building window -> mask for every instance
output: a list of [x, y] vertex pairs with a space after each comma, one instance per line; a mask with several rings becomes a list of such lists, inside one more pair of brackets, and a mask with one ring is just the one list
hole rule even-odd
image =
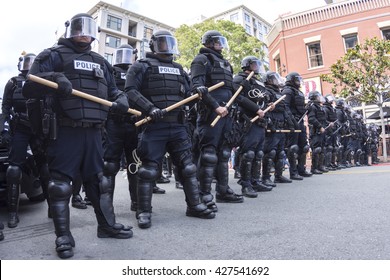
[[148, 27], [144, 27], [144, 39], [150, 40], [153, 34], [153, 29]]
[[122, 39], [113, 36], [107, 35], [106, 38], [106, 46], [114, 48], [118, 48], [120, 46], [121, 40]]
[[261, 30], [262, 30], [263, 26], [262, 28], [262, 23], [260, 22], [258, 22], [258, 29]]
[[309, 64], [309, 68], [320, 67], [318, 66], [323, 66], [323, 60], [322, 55], [320, 42], [315, 42], [307, 44], [307, 48]]
[[382, 29], [381, 32], [382, 30], [382, 35], [384, 40], [390, 40], [390, 27], [386, 29]]
[[246, 13], [244, 14], [245, 22], [251, 23], [250, 22], [250, 16]]
[[122, 19], [109, 15], [108, 14], [107, 21], [107, 28], [114, 29], [114, 30], [121, 31], [122, 23]]
[[113, 54], [105, 53], [104, 52], [104, 57], [111, 65], [113, 61]]
[[238, 22], [238, 13], [233, 13], [235, 14], [230, 15], [230, 21], [234, 22]]
[[350, 49], [351, 49], [355, 48], [358, 43], [358, 39], [357, 34], [350, 34], [343, 36], [343, 37], [345, 48], [345, 52], [346, 52]]
[[263, 42], [264, 40], [263, 34], [262, 34], [260, 30], [258, 34], [258, 39]]
[[268, 27], [264, 25], [264, 34], [268, 34]]
[[246, 24], [245, 27], [246, 32], [250, 35], [251, 35], [251, 27], [250, 26]]

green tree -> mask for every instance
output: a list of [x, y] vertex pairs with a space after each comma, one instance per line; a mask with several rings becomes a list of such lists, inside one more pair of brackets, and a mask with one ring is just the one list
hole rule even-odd
[[321, 79], [334, 85], [332, 89], [333, 94], [349, 99], [354, 99], [361, 102], [372, 103], [378, 105], [380, 112], [382, 124], [383, 153], [386, 162], [387, 158], [386, 144], [384, 135], [385, 131], [383, 116], [383, 104], [389, 96], [390, 81], [389, 77], [390, 71], [390, 40], [381, 40], [375, 37], [366, 39], [363, 44], [359, 44], [354, 49], [349, 49], [345, 55], [338, 60], [330, 68], [331, 74], [321, 75]]
[[193, 59], [198, 54], [199, 50], [202, 46], [201, 41], [202, 35], [209, 30], [217, 30], [224, 36], [227, 38], [229, 46], [229, 51], [224, 51], [224, 57], [233, 65], [234, 73], [238, 73], [241, 70], [240, 65], [242, 59], [246, 56], [252, 55], [259, 57], [262, 61], [264, 57], [263, 47], [263, 43], [259, 40], [252, 36], [248, 35], [243, 27], [230, 21], [222, 20], [215, 21], [213, 20], [208, 20], [201, 23], [195, 24], [191, 26], [185, 25], [181, 25], [175, 32], [175, 36], [178, 41], [180, 55], [176, 62], [182, 64], [185, 69], [189, 70]]

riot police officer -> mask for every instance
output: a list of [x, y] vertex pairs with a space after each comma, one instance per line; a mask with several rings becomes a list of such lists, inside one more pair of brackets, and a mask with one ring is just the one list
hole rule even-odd
[[313, 175], [306, 170], [306, 160], [307, 154], [310, 148], [308, 143], [308, 139], [306, 129], [304, 122], [304, 118], [306, 114], [305, 103], [305, 95], [300, 89], [303, 83], [303, 80], [299, 73], [295, 72], [291, 72], [286, 77], [285, 85], [282, 91], [282, 93], [286, 95], [285, 102], [293, 117], [292, 120], [294, 123], [295, 129], [301, 131], [298, 133], [294, 132], [287, 135], [287, 154], [289, 165], [290, 179], [297, 180], [301, 180], [305, 177], [309, 177]]
[[[4, 126], [4, 122], [9, 122], [12, 136], [12, 141], [10, 141], [9, 165], [7, 169], [6, 176], [8, 187], [8, 197], [7, 201], [9, 214], [8, 221], [8, 227], [13, 228], [17, 226], [19, 222], [19, 217], [18, 213], [19, 207], [19, 198], [21, 190], [21, 186], [23, 169], [26, 165], [28, 147], [29, 145], [33, 153], [36, 164], [39, 171], [42, 188], [45, 196], [47, 199], [47, 187], [49, 179], [45, 150], [43, 143], [39, 137], [33, 133], [27, 112], [26, 99], [22, 94], [22, 86], [26, 80], [26, 76], [37, 55], [27, 52], [20, 60], [18, 66], [20, 73], [19, 75], [10, 79], [5, 88], [2, 105], [2, 121], [1, 126]], [[5, 133], [1, 128], [2, 133]]]
[[[151, 52], [146, 53], [146, 58], [139, 60], [132, 65], [127, 74], [125, 89], [132, 103], [146, 115], [151, 117], [152, 122], [142, 125], [139, 138], [137, 153], [142, 163], [138, 171], [138, 201], [136, 217], [140, 228], [147, 228], [151, 227], [152, 199], [153, 184], [159, 177], [163, 158], [166, 152], [170, 154], [173, 163], [178, 169], [178, 173], [182, 182], [187, 204], [186, 216], [209, 219], [214, 218], [216, 214], [211, 211], [200, 201], [199, 192], [196, 176], [196, 166], [193, 162], [192, 151], [192, 143], [185, 122], [182, 106], [165, 113], [163, 109], [184, 99], [189, 93], [189, 80], [181, 65], [173, 61], [173, 56], [178, 54], [176, 38], [167, 30], [158, 30], [152, 35], [149, 45]], [[207, 88], [202, 88], [198, 91], [203, 91], [207, 96]]]
[[97, 24], [89, 14], [81, 13], [72, 17], [70, 21], [65, 24], [66, 28], [65, 37], [59, 39], [56, 46], [46, 49], [38, 55], [29, 73], [54, 81], [58, 84], [58, 89], [54, 90], [43, 85], [28, 80], [23, 87], [23, 96], [30, 98], [39, 98], [44, 94], [50, 94], [54, 95], [53, 109], [56, 114], [58, 128], [56, 139], [50, 140], [47, 150], [51, 180], [49, 184], [49, 191], [50, 207], [57, 237], [55, 242], [57, 255], [61, 258], [69, 258], [73, 256], [74, 239], [70, 230], [70, 220], [69, 203], [72, 192], [70, 182], [81, 172], [86, 194], [93, 205], [98, 224], [97, 233], [98, 238], [114, 238], [125, 239], [133, 236], [131, 228], [116, 222], [109, 185], [103, 176], [103, 155], [102, 134], [103, 122], [106, 120], [109, 108], [98, 103], [72, 95], [72, 88], [103, 99], [113, 100], [111, 110], [120, 113], [125, 113], [129, 109], [127, 98], [117, 88], [113, 77], [111, 65], [98, 53], [91, 51], [91, 44], [96, 38]]
[[317, 91], [311, 91], [309, 94], [309, 102], [307, 106], [308, 114], [308, 121], [310, 129], [310, 142], [312, 153], [312, 158], [311, 173], [316, 174], [322, 174], [329, 171], [324, 167], [325, 147], [325, 129], [327, 125], [326, 113], [322, 105], [324, 103], [324, 99], [322, 95]]
[[[121, 155], [124, 153], [126, 162], [131, 168], [126, 168], [131, 203], [130, 208], [132, 211], [136, 211], [137, 207], [137, 173], [136, 162], [134, 156], [138, 141], [138, 133], [136, 125], [135, 127], [136, 116], [127, 113], [121, 114], [110, 111], [105, 125], [104, 166], [104, 175], [110, 185], [110, 192], [112, 196], [113, 194], [115, 186], [115, 178], [120, 168]], [[120, 90], [124, 90], [127, 70], [133, 64], [135, 51], [130, 45], [124, 44], [115, 50], [113, 61], [113, 65], [115, 80], [117, 85]]]
[[[242, 194], [247, 197], [257, 197], [257, 191], [269, 191], [273, 188], [262, 184], [260, 173], [264, 152], [265, 129], [267, 124], [265, 118], [259, 118], [252, 124], [251, 119], [256, 116], [257, 110], [253, 112], [244, 108], [240, 108], [240, 121], [244, 128], [244, 135], [240, 144], [240, 148], [235, 152], [240, 153], [240, 159], [239, 168], [241, 176], [239, 182], [242, 187]], [[256, 56], [247, 56], [242, 59], [241, 63], [241, 67], [243, 71], [239, 73], [234, 77], [233, 82], [239, 85], [244, 84], [243, 89], [241, 93], [244, 97], [258, 105], [258, 109], [263, 110], [270, 104], [270, 97], [268, 96], [263, 83], [257, 76], [265, 73], [264, 67], [261, 61]], [[255, 74], [248, 82], [247, 77], [253, 70]]]
[[327, 123], [327, 128], [325, 134], [325, 154], [324, 165], [327, 169], [336, 171], [337, 167], [335, 163], [337, 150], [337, 140], [335, 132], [337, 133], [337, 128], [339, 127], [336, 110], [333, 105], [335, 100], [333, 94], [328, 94], [324, 96], [325, 101], [323, 107], [325, 111], [326, 115]]
[[337, 143], [338, 141], [338, 146], [336, 154], [336, 158], [337, 166], [341, 168], [345, 168], [347, 167], [346, 162], [345, 153], [348, 141], [348, 139], [346, 136], [349, 132], [349, 123], [346, 111], [345, 110], [346, 106], [347, 106], [344, 99], [338, 99], [336, 102], [336, 108], [335, 106], [337, 116], [338, 124], [341, 125], [337, 128], [336, 139]]
[[[284, 159], [286, 155], [285, 152], [285, 133], [278, 131], [285, 129], [294, 130], [294, 124], [291, 116], [283, 99], [282, 101], [275, 105], [275, 109], [266, 113], [269, 120], [268, 127], [270, 131], [266, 133], [264, 148], [263, 169], [262, 179], [264, 184], [271, 187], [275, 187], [277, 183], [291, 183], [292, 181], [284, 176], [283, 175]], [[281, 88], [285, 85], [279, 74], [275, 72], [269, 71], [265, 74], [265, 88], [270, 97], [270, 102], [274, 102], [282, 97]], [[270, 181], [272, 167], [275, 167], [275, 175], [274, 182]]]
[[[204, 96], [198, 104], [198, 108], [197, 128], [199, 143], [197, 143], [200, 153], [198, 165], [199, 169], [198, 176], [200, 183], [200, 188], [203, 200], [213, 212], [218, 210], [211, 193], [211, 184], [215, 173], [217, 182], [216, 189], [216, 202], [239, 203], [243, 202], [243, 196], [235, 193], [228, 185], [229, 177], [229, 167], [228, 163], [231, 153], [231, 149], [236, 145], [237, 139], [234, 139], [241, 133], [234, 130], [234, 125], [233, 114], [229, 114], [229, 110], [225, 106], [231, 98], [235, 89], [233, 86], [233, 70], [231, 65], [224, 57], [222, 53], [223, 49], [228, 50], [228, 44], [227, 40], [219, 31], [213, 30], [209, 30], [203, 34], [201, 41], [203, 46], [200, 49], [198, 54], [193, 60], [191, 64], [191, 81], [193, 90], [201, 86], [209, 87], [222, 81], [226, 84], [214, 91], [212, 95]], [[217, 116], [222, 117], [212, 128], [211, 124]], [[262, 111], [259, 109], [259, 116], [263, 117]], [[239, 103], [240, 94], [237, 99]]]

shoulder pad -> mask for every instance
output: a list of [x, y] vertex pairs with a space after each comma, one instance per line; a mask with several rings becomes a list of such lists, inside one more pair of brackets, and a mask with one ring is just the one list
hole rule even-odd
[[39, 61], [43, 61], [49, 58], [51, 53], [52, 49], [46, 49], [44, 50], [40, 53], [38, 55], [35, 60]]

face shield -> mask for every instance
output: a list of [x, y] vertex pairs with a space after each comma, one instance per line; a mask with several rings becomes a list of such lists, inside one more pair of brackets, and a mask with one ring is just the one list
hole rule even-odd
[[168, 35], [160, 35], [162, 36], [157, 36], [153, 41], [153, 49], [155, 53], [162, 54], [177, 55], [179, 54], [177, 46], [177, 41], [175, 37]]
[[325, 99], [324, 96], [320, 95], [319, 95], [318, 98], [320, 103], [323, 104], [327, 101]]
[[210, 41], [212, 44], [214, 49], [217, 50], [223, 50], [221, 49], [229, 50], [229, 47], [228, 42], [226, 38], [222, 36], [212, 36], [210, 40]]
[[304, 86], [304, 82], [302, 77], [301, 76], [297, 76], [294, 80], [295, 83], [298, 88], [299, 86], [299, 88]]
[[26, 71], [30, 70], [31, 67], [36, 57], [36, 56], [32, 54], [30, 55], [26, 55], [20, 59], [18, 66], [19, 70], [20, 71]]
[[249, 67], [251, 71], [252, 71], [256, 74], [263, 73], [265, 73], [265, 69], [263, 64], [258, 60], [255, 60], [250, 63], [250, 67]]
[[95, 39], [97, 38], [97, 32], [98, 30], [97, 25], [94, 19], [87, 17], [78, 17], [71, 20], [67, 29], [67, 31], [65, 35], [65, 38], [70, 38], [83, 36], [88, 37]]
[[268, 80], [269, 84], [276, 86], [281, 88], [282, 87], [285, 85], [284, 81], [281, 76], [277, 73], [276, 72], [274, 73], [268, 77]]
[[125, 64], [129, 65], [133, 63], [133, 52], [134, 52], [132, 48], [120, 48], [116, 50], [115, 51], [114, 56], [113, 65]]

